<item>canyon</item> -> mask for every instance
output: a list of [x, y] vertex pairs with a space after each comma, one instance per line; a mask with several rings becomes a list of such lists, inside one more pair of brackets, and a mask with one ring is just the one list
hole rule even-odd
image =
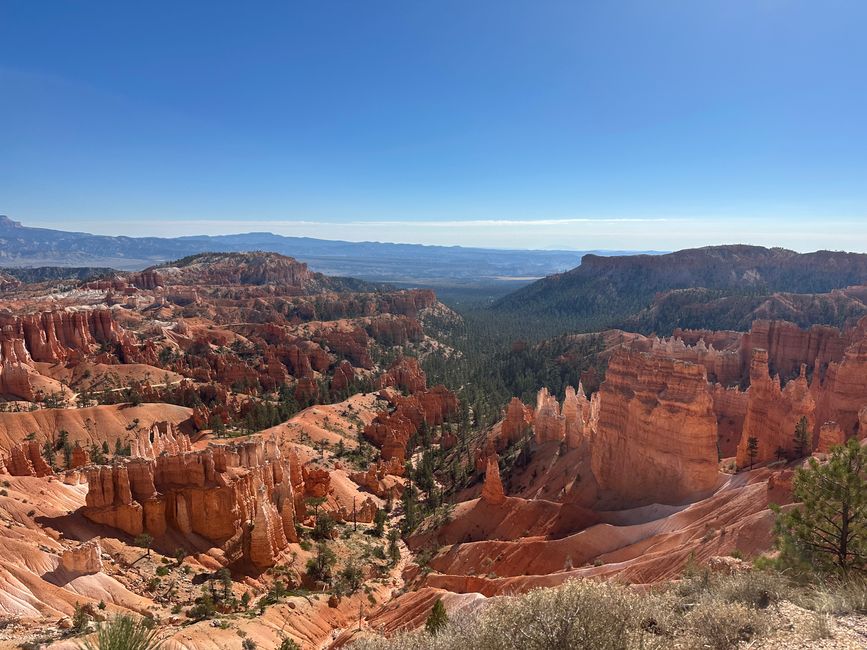
[[557, 344], [512, 342], [514, 356], [551, 353], [550, 367], [584, 362], [577, 381], [560, 387], [537, 385], [532, 400], [515, 395], [498, 403], [499, 417], [484, 419], [484, 405], [468, 401], [464, 377], [447, 373], [470, 350], [458, 347], [465, 321], [427, 289], [399, 289], [317, 274], [302, 262], [269, 253], [205, 254], [133, 272], [110, 272], [98, 278], [6, 282], [0, 324], [0, 521], [0, 613], [8, 623], [0, 632], [0, 648], [24, 638], [60, 650], [76, 647], [70, 623], [83, 606], [92, 618], [128, 612], [153, 618], [170, 648], [240, 647], [242, 637], [271, 648], [289, 638], [303, 648], [341, 647], [359, 638], [419, 626], [437, 596], [453, 614], [504, 596], [581, 578], [618, 579], [642, 588], [679, 577], [689, 563], [718, 564], [732, 552], [755, 558], [773, 549], [774, 506], [791, 504], [792, 473], [810, 457], [823, 459], [835, 445], [867, 435], [867, 318], [839, 327], [754, 318], [745, 331], [675, 327], [664, 336], [617, 330], [565, 335]]

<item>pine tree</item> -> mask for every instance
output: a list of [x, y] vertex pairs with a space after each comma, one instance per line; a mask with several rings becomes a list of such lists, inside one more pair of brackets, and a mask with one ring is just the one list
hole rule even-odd
[[806, 417], [802, 416], [796, 426], [794, 434], [794, 449], [796, 458], [801, 458], [808, 454], [810, 446], [808, 436], [808, 429], [809, 425]]
[[747, 443], [747, 452], [750, 462], [749, 467], [752, 468], [758, 453], [758, 439], [755, 437], [749, 437]]
[[444, 606], [441, 599], [437, 599], [433, 606], [430, 614], [425, 623], [425, 627], [428, 633], [435, 636], [448, 622], [448, 617]]
[[143, 533], [135, 537], [134, 544], [139, 547], [146, 549], [148, 558], [150, 557], [151, 551], [151, 547], [153, 543], [153, 537], [147, 533]]
[[867, 452], [853, 439], [845, 445], [833, 448], [829, 459], [824, 464], [810, 458], [808, 468], [799, 468], [793, 480], [793, 496], [801, 506], [785, 513], [778, 512], [777, 526], [779, 547], [784, 560], [790, 563], [809, 565], [820, 570], [849, 574], [854, 569], [867, 570]]
[[50, 441], [46, 440], [43, 446], [42, 450], [42, 454], [45, 460], [49, 466], [54, 467], [55, 463], [55, 452], [54, 445]]
[[389, 555], [392, 565], [396, 565], [399, 561], [401, 556], [399, 544], [398, 545], [399, 534], [397, 528], [390, 528], [388, 535], [389, 545], [388, 549]]

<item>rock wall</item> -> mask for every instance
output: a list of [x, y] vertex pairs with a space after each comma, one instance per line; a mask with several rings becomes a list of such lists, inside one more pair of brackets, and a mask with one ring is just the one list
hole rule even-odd
[[713, 490], [719, 483], [717, 455], [717, 426], [705, 366], [657, 356], [653, 354], [618, 351], [611, 358], [605, 380], [600, 387], [591, 455], [591, 466], [603, 500], [621, 506], [634, 506], [653, 502], [676, 504]]
[[860, 424], [859, 413], [863, 407], [867, 406], [867, 332], [863, 322], [853, 335], [853, 341], [847, 348], [839, 360], [828, 363], [824, 378], [814, 376], [811, 387], [816, 403], [816, 420], [819, 424], [829, 421], [836, 421], [847, 438], [857, 436], [861, 438], [865, 433]]
[[562, 414], [557, 398], [548, 392], [547, 388], [543, 387], [537, 394], [537, 402], [533, 420], [533, 427], [536, 443], [541, 444], [549, 442], [562, 442], [566, 435], [566, 419]]

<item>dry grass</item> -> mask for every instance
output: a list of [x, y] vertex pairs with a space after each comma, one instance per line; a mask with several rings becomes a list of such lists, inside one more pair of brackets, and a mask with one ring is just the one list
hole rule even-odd
[[703, 575], [689, 578], [658, 592], [643, 595], [624, 585], [586, 580], [570, 582], [555, 588], [535, 590], [518, 597], [493, 599], [490, 605], [471, 615], [454, 617], [436, 637], [416, 632], [390, 639], [362, 640], [352, 646], [361, 650], [388, 650], [472, 648], [476, 650], [546, 650], [550, 648], [568, 648], [578, 650], [651, 650], [667, 648], [729, 648], [761, 636], [767, 629], [767, 617], [764, 610], [783, 595], [782, 582], [759, 571], [732, 576]]
[[357, 641], [352, 647], [358, 650], [448, 650], [464, 648], [475, 650], [546, 650], [550, 648], [568, 648], [576, 650], [694, 650], [705, 649], [720, 650], [748, 646], [778, 633], [772, 627], [779, 622], [780, 605], [787, 601], [812, 611], [801, 627], [801, 636], [817, 642], [832, 637], [835, 615], [867, 613], [867, 581], [829, 582], [808, 585], [795, 583], [779, 572], [755, 570], [728, 575], [713, 574], [705, 570], [697, 570], [680, 580], [650, 593], [640, 593], [624, 585], [586, 580], [569, 582], [559, 587], [534, 590], [521, 596], [492, 598], [487, 606], [466, 615], [456, 614], [436, 636], [417, 631], [390, 639], [375, 638]]

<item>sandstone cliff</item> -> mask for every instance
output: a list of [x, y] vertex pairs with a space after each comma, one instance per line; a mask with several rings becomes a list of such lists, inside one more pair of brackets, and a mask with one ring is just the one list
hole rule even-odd
[[720, 483], [717, 465], [717, 428], [712, 398], [704, 366], [642, 353], [617, 352], [611, 359], [607, 373], [598, 393], [598, 411], [591, 453], [592, 470], [604, 499], [623, 505], [636, 505], [644, 503], [679, 503], [712, 490]]

